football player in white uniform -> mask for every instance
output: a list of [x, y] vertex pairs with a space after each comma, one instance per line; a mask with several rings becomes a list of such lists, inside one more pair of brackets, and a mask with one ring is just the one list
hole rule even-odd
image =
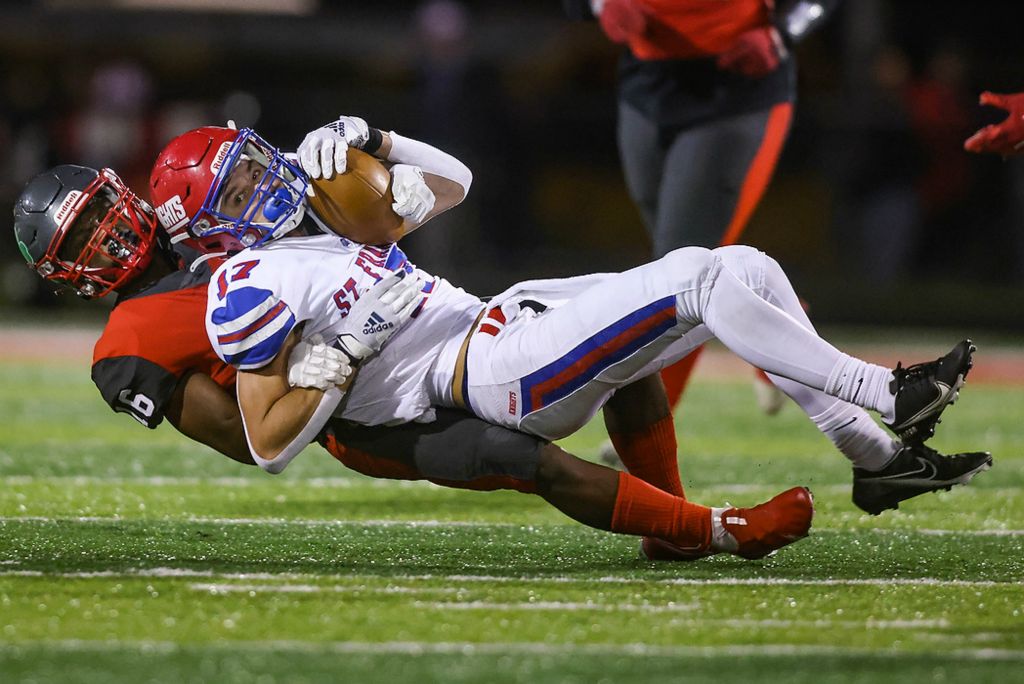
[[[992, 462], [988, 453], [946, 458], [923, 446], [944, 408], [955, 399], [970, 365], [974, 346], [966, 340], [935, 362], [891, 370], [845, 355], [815, 335], [781, 269], [773, 260], [751, 248], [684, 249], [629, 272], [520, 284], [485, 306], [479, 299], [412, 266], [398, 247], [367, 247], [333, 235], [295, 237], [236, 254], [220, 268], [210, 288], [207, 327], [214, 349], [239, 369], [239, 399], [254, 457], [272, 471], [282, 468], [293, 455], [290, 446], [298, 435], [317, 431], [331, 413], [367, 426], [430, 419], [432, 406], [461, 406], [490, 421], [551, 439], [567, 435], [589, 420], [618, 387], [653, 373], [715, 335], [746, 360], [768, 371], [855, 463], [855, 502], [876, 513], [918, 493], [965, 481]], [[299, 336], [321, 335], [360, 368], [345, 394], [332, 388], [318, 395], [288, 385], [285, 358]], [[620, 481], [605, 488], [598, 508], [610, 512], [613, 531], [630, 531], [630, 510], [670, 521], [680, 506], [695, 506], [661, 491], [635, 506], [636, 484], [622, 473]], [[282, 210], [269, 199], [257, 199], [264, 181], [255, 173], [236, 201], [248, 205], [230, 224], [211, 230], [273, 231]], [[858, 406], [874, 409], [908, 446], [892, 442]], [[908, 463], [920, 474], [922, 461], [931, 464], [931, 481], [899, 482]], [[216, 170], [211, 189], [232, 177], [234, 153]]]

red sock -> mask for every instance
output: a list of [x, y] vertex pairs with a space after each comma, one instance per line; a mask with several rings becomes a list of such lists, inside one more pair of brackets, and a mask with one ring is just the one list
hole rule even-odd
[[661, 538], [688, 549], [706, 549], [711, 543], [711, 509], [685, 500], [662, 491], [627, 473], [619, 473], [619, 484], [611, 522], [611, 531], [640, 536], [651, 536]]
[[684, 490], [680, 480], [677, 453], [677, 443], [673, 419], [669, 415], [638, 431], [626, 433], [610, 433], [609, 436], [617, 453], [630, 474], [675, 496], [685, 498]]
[[695, 365], [704, 347], [700, 346], [688, 355], [674, 364], [663, 369], [661, 375], [672, 412], [676, 408], [687, 385]]

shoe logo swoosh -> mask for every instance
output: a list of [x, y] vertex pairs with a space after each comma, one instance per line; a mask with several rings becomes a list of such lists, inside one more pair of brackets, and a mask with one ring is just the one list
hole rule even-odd
[[905, 478], [927, 472], [928, 474], [921, 479], [933, 479], [937, 474], [937, 468], [933, 463], [919, 456], [915, 458], [921, 466], [917, 470], [907, 471], [893, 475], [876, 477], [870, 479], [877, 480], [884, 480], [901, 478]]
[[903, 424], [915, 421], [928, 414], [944, 406], [949, 402], [949, 398], [951, 393], [952, 387], [942, 382], [936, 381], [934, 385], [940, 394], [931, 402], [922, 408], [910, 419]]

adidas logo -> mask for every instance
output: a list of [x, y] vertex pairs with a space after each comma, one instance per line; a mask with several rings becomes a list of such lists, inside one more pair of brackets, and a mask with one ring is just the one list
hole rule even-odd
[[378, 314], [375, 311], [364, 324], [362, 332], [365, 335], [382, 332], [394, 327], [394, 323], [386, 321]]

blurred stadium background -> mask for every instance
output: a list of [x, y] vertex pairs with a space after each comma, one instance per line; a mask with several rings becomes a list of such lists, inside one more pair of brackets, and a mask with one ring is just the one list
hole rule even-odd
[[[486, 295], [518, 279], [627, 268], [645, 259], [650, 248], [621, 176], [614, 139], [616, 50], [593, 25], [568, 23], [558, 0], [6, 0], [0, 4], [0, 209], [7, 223], [0, 250], [0, 682], [27, 682], [531, 682], [641, 681], [834, 683], [971, 681], [977, 684], [1016, 681], [1024, 658], [1024, 426], [1020, 420], [1024, 368], [1024, 157], [1008, 161], [963, 153], [964, 137], [1003, 114], [976, 106], [979, 91], [1024, 91], [1024, 54], [1018, 0], [846, 0], [828, 25], [799, 48], [800, 86], [793, 135], [744, 240], [777, 256], [830, 334], [877, 363], [927, 357], [968, 331], [983, 349], [968, 392], [934, 443], [940, 450], [990, 449], [998, 465], [969, 487], [916, 499], [879, 518], [862, 515], [849, 501], [849, 467], [796, 409], [766, 421], [754, 405], [748, 368], [714, 349], [706, 355], [681, 412], [681, 466], [688, 493], [708, 502], [752, 503], [799, 482], [814, 487], [817, 512], [812, 538], [758, 564], [721, 556], [694, 564], [654, 564], [637, 561], [635, 539], [585, 530], [531, 497], [372, 481], [343, 470], [316, 448], [276, 479], [221, 458], [166, 426], [151, 433], [107, 409], [88, 378], [88, 356], [112, 298], [92, 304], [54, 293], [24, 265], [12, 238], [10, 210], [24, 182], [49, 165], [71, 162], [113, 167], [142, 192], [154, 156], [167, 140], [190, 127], [233, 119], [292, 149], [307, 131], [344, 113], [435, 143], [465, 159], [477, 177], [469, 201], [402, 244], [418, 264]], [[596, 458], [606, 432], [597, 421], [564, 444], [574, 453]]]
[[[467, 160], [477, 176], [468, 204], [411, 239], [407, 249], [419, 264], [487, 295], [520, 278], [626, 268], [644, 260], [648, 249], [643, 228], [623, 186], [614, 141], [616, 49], [593, 26], [565, 21], [559, 0], [484, 1], [172, 0], [9, 0], [0, 5], [0, 209], [7, 217], [25, 180], [51, 164], [70, 162], [112, 166], [141, 191], [156, 152], [170, 137], [193, 126], [233, 119], [292, 149], [307, 131], [343, 113], [362, 115], [373, 125], [429, 140]], [[795, 127], [774, 181], [743, 240], [777, 256], [811, 303], [816, 320], [828, 323], [982, 327], [1012, 333], [1024, 331], [1024, 159], [979, 158], [962, 152], [962, 141], [975, 127], [1001, 117], [974, 104], [980, 90], [1020, 90], [1024, 84], [1024, 52], [1018, 22], [1019, 1], [972, 3], [931, 0], [852, 0], [843, 4], [832, 22], [799, 48], [800, 88]], [[56, 297], [24, 267], [12, 239], [0, 240], [0, 305], [6, 318], [25, 318], [37, 307], [61, 315], [100, 319], [103, 307], [83, 307], [70, 296]]]

